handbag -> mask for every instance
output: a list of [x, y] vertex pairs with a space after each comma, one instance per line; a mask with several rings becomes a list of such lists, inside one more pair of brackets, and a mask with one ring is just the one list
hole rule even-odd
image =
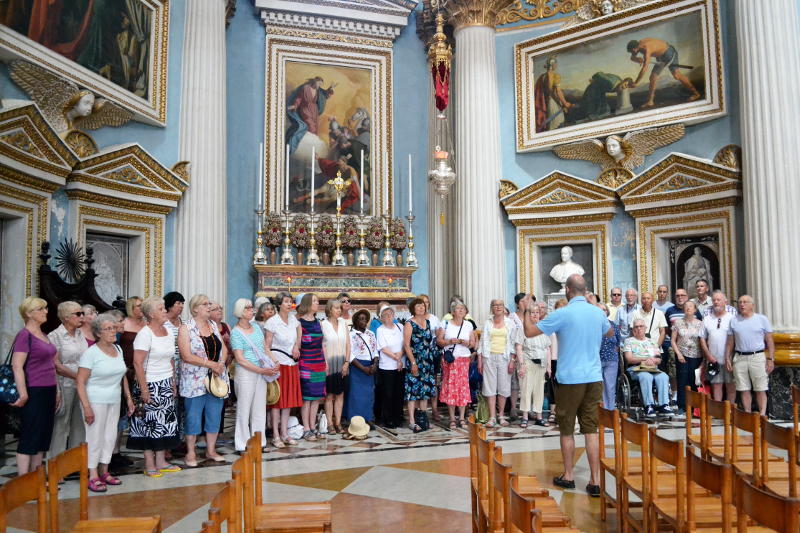
[[[145, 418], [145, 403], [141, 396], [141, 386], [133, 387], [133, 393], [132, 393], [134, 405], [134, 410], [131, 416], [133, 418]], [[143, 366], [146, 371], [149, 360], [149, 350]], [[120, 354], [122, 349], [118, 347]], [[138, 388], [139, 394], [136, 394]], [[147, 386], [146, 382], [144, 386]], [[124, 378], [127, 379], [127, 376]], [[138, 386], [138, 379], [137, 384]]]
[[267, 382], [267, 405], [271, 406], [277, 404], [280, 399], [281, 391], [279, 382], [276, 379], [275, 381]]
[[[10, 404], [16, 402], [19, 398], [19, 394], [14, 376], [12, 363], [14, 346], [13, 343], [4, 362], [0, 367], [0, 403], [5, 403]], [[28, 356], [30, 355], [32, 339], [32, 334], [28, 331]], [[27, 358], [26, 356], [25, 367], [27, 364]]]
[[420, 427], [423, 431], [428, 430], [430, 426], [427, 413], [428, 412], [420, 410], [416, 410], [414, 414], [414, 420], [416, 425]]
[[[455, 351], [455, 345], [449, 346], [443, 349], [443, 359], [449, 364], [455, 363], [454, 349]], [[460, 333], [463, 327], [463, 319], [462, 323], [455, 338], [460, 338]], [[449, 321], [445, 323], [445, 329], [449, 325]]]

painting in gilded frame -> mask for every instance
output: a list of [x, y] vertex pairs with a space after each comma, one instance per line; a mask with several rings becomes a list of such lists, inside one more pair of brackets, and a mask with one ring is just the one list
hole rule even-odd
[[0, 57], [6, 60], [23, 59], [33, 62], [133, 111], [136, 119], [163, 125], [166, 118], [166, 54], [168, 34], [168, 0], [7, 0], [5, 9], [0, 9]]
[[717, 0], [663, 0], [624, 11], [516, 45], [517, 93], [517, 151], [543, 150], [555, 145], [647, 127], [679, 122], [697, 122], [714, 119], [725, 113], [724, 89], [718, 20]]

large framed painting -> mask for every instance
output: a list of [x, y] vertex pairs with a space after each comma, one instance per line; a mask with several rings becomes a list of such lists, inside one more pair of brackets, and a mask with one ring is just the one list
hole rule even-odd
[[555, 145], [647, 127], [679, 122], [694, 123], [714, 119], [726, 113], [723, 64], [719, 24], [718, 0], [659, 0], [517, 44], [515, 48], [517, 152], [547, 149]]
[[162, 126], [166, 123], [167, 54], [169, 27], [169, 0], [8, 0], [0, 3], [0, 60], [23, 59], [36, 64], [130, 110], [138, 121]]
[[293, 213], [308, 213], [313, 199], [316, 213], [335, 213], [337, 203], [335, 189], [327, 183], [340, 175], [345, 182], [345, 190], [341, 202], [342, 214], [360, 214], [362, 197], [364, 214], [382, 214], [390, 208], [392, 200], [391, 105], [390, 101], [391, 50], [301, 39], [267, 32], [266, 99], [265, 197], [269, 211], [288, 210]]

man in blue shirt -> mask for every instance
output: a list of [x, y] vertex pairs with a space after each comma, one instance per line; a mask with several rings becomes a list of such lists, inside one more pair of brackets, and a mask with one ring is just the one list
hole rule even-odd
[[560, 442], [565, 472], [553, 480], [554, 484], [563, 488], [575, 488], [573, 475], [574, 459], [574, 424], [577, 416], [585, 442], [592, 477], [585, 489], [590, 496], [599, 497], [600, 489], [598, 422], [598, 403], [602, 401], [602, 371], [599, 353], [603, 336], [613, 336], [616, 332], [602, 310], [586, 301], [586, 282], [580, 274], [574, 274], [567, 279], [565, 286], [568, 305], [550, 314], [542, 321], [534, 323], [529, 313], [525, 313], [524, 332], [526, 337], [556, 333], [558, 342], [559, 363], [556, 375], [559, 385], [555, 395], [558, 408], [557, 419], [561, 435]]

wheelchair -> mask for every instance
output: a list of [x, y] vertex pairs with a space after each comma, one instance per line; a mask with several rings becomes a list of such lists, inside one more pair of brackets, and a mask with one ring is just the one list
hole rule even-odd
[[[630, 419], [637, 421], [659, 422], [670, 420], [674, 417], [674, 413], [657, 414], [650, 416], [645, 415], [645, 406], [642, 401], [639, 380], [632, 380], [626, 371], [626, 366], [623, 355], [620, 354], [619, 361], [620, 369], [619, 367], [616, 388], [616, 400], [617, 408], [621, 413], [625, 413]], [[671, 384], [669, 388], [669, 397], [672, 397]], [[653, 393], [656, 394], [655, 383], [653, 385]]]

